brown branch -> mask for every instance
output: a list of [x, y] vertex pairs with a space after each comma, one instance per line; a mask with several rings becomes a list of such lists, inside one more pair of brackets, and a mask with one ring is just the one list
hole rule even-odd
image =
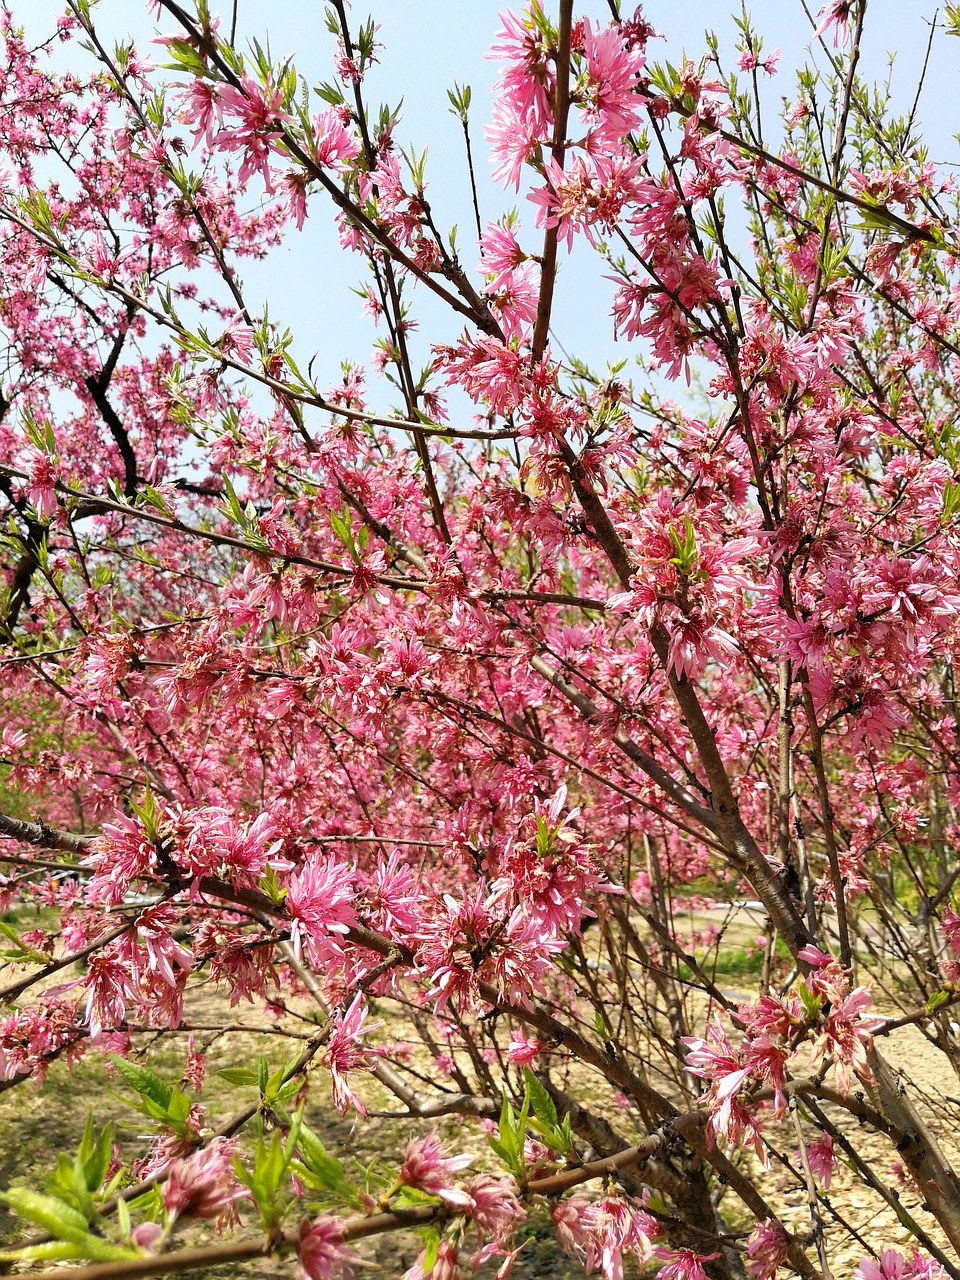
[[[562, 170], [564, 159], [569, 101], [570, 58], [573, 0], [560, 0], [558, 47], [555, 62], [556, 69], [554, 111], [554, 131], [551, 151], [553, 160]], [[531, 359], [534, 364], [539, 363], [545, 349], [548, 336], [557, 271], [557, 255], [558, 225], [546, 228], [542, 255], [540, 289], [532, 345]]]
[[[611, 735], [612, 741], [658, 785], [669, 798], [714, 834], [717, 830], [717, 822], [712, 810], [700, 801], [624, 731], [617, 728]], [[573, 684], [537, 654], [530, 658], [530, 666], [554, 687], [577, 708], [589, 724], [601, 720], [601, 713], [596, 704]]]
[[61, 958], [26, 976], [20, 980], [0, 989], [0, 1005], [9, 1004], [16, 1000], [29, 987], [51, 975], [87, 957], [129, 931], [134, 923], [131, 919], [84, 947]]
[[202, 1247], [183, 1249], [163, 1254], [146, 1254], [142, 1257], [110, 1263], [98, 1263], [67, 1269], [59, 1267], [32, 1273], [33, 1280], [63, 1280], [68, 1277], [72, 1280], [128, 1280], [171, 1274], [266, 1256], [273, 1251], [269, 1242], [261, 1236], [251, 1239]]
[[32, 822], [16, 819], [0, 812], [0, 837], [10, 838], [26, 844], [73, 853], [89, 853], [91, 837], [57, 830], [48, 826], [42, 821]]
[[[502, 339], [502, 331], [487, 308], [481, 308], [475, 300], [469, 305], [444, 288], [430, 273], [424, 270], [389, 236], [385, 230], [346, 195], [289, 131], [282, 120], [271, 122], [282, 135], [284, 145], [288, 151], [323, 188], [338, 208], [394, 261], [400, 265], [459, 314], [473, 321], [483, 331]], [[226, 63], [216, 49], [206, 45], [209, 57], [224, 81], [244, 93], [241, 80]], [[160, 0], [161, 4], [195, 38], [199, 38], [199, 32], [188, 14], [172, 0]], [[456, 282], [468, 297], [479, 298], [461, 272]]]
[[[754, 156], [831, 195], [839, 202], [851, 205], [870, 215], [879, 216], [901, 230], [910, 241], [920, 241], [950, 250], [950, 246], [930, 231], [893, 212], [885, 205], [877, 204], [846, 190], [806, 170], [727, 130], [710, 125], [709, 131], [730, 144]], [[681, 101], [671, 98], [669, 104], [672, 111], [687, 120], [694, 112], [683, 105]], [[647, 93], [648, 98], [653, 100], [657, 95]]]
[[658, 1154], [663, 1153], [679, 1139], [686, 1140], [703, 1128], [706, 1118], [705, 1112], [687, 1112], [664, 1124], [639, 1142], [613, 1154], [581, 1165], [562, 1170], [552, 1175], [532, 1180], [526, 1184], [526, 1190], [530, 1193], [551, 1197], [560, 1196], [574, 1187], [600, 1177], [614, 1176], [643, 1164]]
[[123, 491], [128, 498], [133, 499], [137, 491], [137, 460], [126, 429], [107, 397], [102, 375], [100, 379], [90, 377], [84, 378], [84, 384], [96, 407], [108, 428], [121, 456], [124, 467], [124, 480]]
[[[343, 580], [354, 578], [355, 569], [295, 553], [284, 552], [228, 534], [216, 533], [171, 517], [162, 516], [155, 511], [137, 507], [108, 498], [92, 495], [57, 481], [56, 491], [85, 504], [82, 515], [98, 514], [111, 511], [129, 518], [146, 522], [189, 537], [194, 537], [215, 545], [227, 546], [267, 560], [313, 568]], [[479, 599], [494, 601], [515, 601], [537, 605], [557, 605], [604, 611], [605, 603], [599, 600], [556, 593], [499, 589], [470, 589], [468, 584], [468, 593]], [[372, 576], [376, 582], [396, 590], [429, 593], [432, 583], [423, 580], [381, 574]], [[27, 479], [26, 473], [0, 463], [0, 475], [20, 479]]]
[[9, 587], [7, 611], [2, 623], [4, 629], [11, 634], [16, 626], [21, 610], [30, 603], [29, 591], [33, 576], [39, 565], [38, 553], [45, 543], [46, 529], [44, 524], [30, 517], [26, 509], [26, 503], [15, 498], [9, 478], [3, 475], [0, 479], [0, 490], [26, 523], [26, 535], [22, 540], [23, 551], [14, 568]]

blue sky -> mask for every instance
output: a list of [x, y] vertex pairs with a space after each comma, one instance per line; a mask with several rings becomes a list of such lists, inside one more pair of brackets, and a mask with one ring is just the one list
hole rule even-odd
[[[402, 146], [428, 147], [429, 195], [441, 230], [457, 223], [464, 265], [471, 265], [472, 218], [466, 198], [466, 172], [459, 122], [449, 113], [446, 92], [456, 81], [473, 86], [473, 135], [484, 221], [517, 206], [528, 232], [520, 241], [535, 251], [540, 239], [526, 201], [491, 185], [482, 132], [498, 67], [485, 58], [505, 0], [476, 0], [456, 5], [447, 0], [391, 0], [378, 6], [358, 0], [352, 10], [359, 22], [371, 11], [380, 24], [381, 61], [366, 85], [369, 101], [403, 102], [403, 119], [397, 135]], [[305, 362], [316, 351], [318, 376], [335, 379], [341, 358], [368, 363], [373, 335], [350, 288], [361, 281], [362, 262], [339, 249], [328, 212], [319, 196], [302, 235], [292, 233], [265, 265], [243, 264], [242, 271], [252, 309], [268, 302], [272, 319], [295, 330], [298, 361]], [[602, 279], [603, 267], [585, 251], [562, 263], [555, 315], [558, 334], [566, 347], [599, 366], [629, 353], [612, 342], [608, 286]], [[330, 77], [332, 45], [318, 0], [275, 0], [269, 5], [239, 0], [238, 44], [268, 36], [273, 54], [295, 53], [296, 66], [312, 85]], [[936, 5], [925, 0], [908, 11], [902, 0], [870, 0], [862, 65], [869, 78], [886, 78], [889, 49], [897, 51], [892, 74], [895, 98], [907, 108], [912, 102]], [[685, 51], [695, 57], [704, 49], [703, 28], [712, 27], [728, 54], [737, 33], [725, 0], [649, 0], [643, 11], [667, 39], [650, 44], [650, 58], [677, 61]], [[960, 126], [955, 110], [960, 42], [939, 32], [935, 41], [919, 116], [934, 160], [953, 165], [960, 157], [954, 133]], [[806, 57], [812, 29], [799, 0], [766, 0], [750, 8], [767, 50], [783, 49], [779, 75], [766, 84], [768, 121], [774, 118], [781, 94], [793, 98], [795, 69]], [[129, 33], [146, 46], [155, 29], [139, 0], [101, 0], [94, 11], [99, 32], [109, 41]], [[460, 328], [426, 298], [418, 301], [421, 354], [429, 341], [452, 341]], [[45, 33], [61, 6], [53, 0], [12, 0], [12, 11], [31, 36]], [[601, 0], [578, 4], [577, 13], [604, 19], [609, 11]]]

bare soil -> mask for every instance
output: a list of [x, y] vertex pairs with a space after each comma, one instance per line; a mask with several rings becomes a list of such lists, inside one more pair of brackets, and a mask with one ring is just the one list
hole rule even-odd
[[[42, 1187], [59, 1153], [75, 1151], [89, 1110], [98, 1124], [112, 1119], [122, 1156], [143, 1154], [146, 1122], [123, 1101], [129, 1095], [110, 1068], [92, 1055], [73, 1070], [55, 1062], [41, 1091], [29, 1083], [0, 1094], [0, 1188], [14, 1183]], [[366, 1119], [343, 1119], [332, 1109], [324, 1072], [318, 1071], [310, 1090], [305, 1117], [330, 1150], [362, 1178], [362, 1169], [379, 1164], [395, 1170], [402, 1161], [407, 1141], [425, 1124], [403, 1118], [398, 1102], [375, 1082], [364, 1082], [364, 1096], [372, 1114]], [[955, 1164], [960, 1169], [960, 1085], [944, 1058], [915, 1027], [903, 1027], [884, 1043], [883, 1050]], [[850, 1167], [842, 1167], [833, 1180], [824, 1214], [833, 1280], [848, 1278], [866, 1249], [829, 1220], [836, 1213], [872, 1248], [911, 1245], [911, 1234]], [[276, 1066], [297, 1051], [300, 1043], [238, 1029], [218, 1036], [200, 1030], [193, 1033], [197, 1044], [209, 1042], [207, 1079], [200, 1099], [214, 1128], [252, 1099], [251, 1090], [227, 1085], [215, 1072], [226, 1066], [253, 1065], [257, 1054], [266, 1051]], [[898, 1174], [898, 1157], [888, 1139], [866, 1127], [854, 1132], [856, 1146], [903, 1206], [936, 1240], [939, 1236], [916, 1191]], [[518, 1280], [558, 1280], [583, 1274], [577, 1265], [558, 1250], [550, 1224], [530, 1222], [525, 1246], [511, 1274]], [[810, 1209], [795, 1169], [775, 1165], [762, 1178], [762, 1189], [792, 1229], [804, 1234], [810, 1230]], [[368, 1271], [382, 1277], [401, 1277], [417, 1256], [422, 1243], [414, 1233], [400, 1233], [368, 1242], [361, 1251]], [[235, 1019], [239, 1027], [270, 1025], [250, 1006], [232, 1010], [210, 988], [190, 996], [184, 1018], [189, 1025], [211, 1026]], [[179, 1080], [187, 1058], [187, 1034], [138, 1033], [134, 1043], [151, 1047], [151, 1064], [166, 1080]], [[216, 1268], [209, 1276], [293, 1276], [295, 1264], [288, 1262]], [[474, 1126], [462, 1130], [456, 1117], [437, 1124], [453, 1146], [483, 1151]], [[17, 1236], [17, 1224], [0, 1211], [0, 1233], [10, 1242]], [[788, 1153], [796, 1146], [786, 1129], [779, 1144]], [[288, 1019], [284, 1025], [308, 1034], [309, 1024]], [[834, 1112], [844, 1131], [850, 1133], [849, 1117]], [[190, 1242], [206, 1238], [204, 1231], [193, 1231]], [[730, 1196], [731, 1222], [739, 1216]], [[623, 1124], [623, 1116], [610, 1115], [610, 1122]], [[479, 1274], [492, 1276], [495, 1264]]]

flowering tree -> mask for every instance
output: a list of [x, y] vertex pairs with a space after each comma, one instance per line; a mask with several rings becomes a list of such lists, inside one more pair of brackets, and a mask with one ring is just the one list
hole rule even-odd
[[[859, 1247], [859, 1280], [960, 1276], [960, 1181], [951, 1166], [949, 1115], [914, 1090], [902, 1044], [909, 1033], [958, 1073], [960, 736], [953, 663], [960, 644], [960, 453], [955, 424], [960, 297], [954, 183], [927, 162], [913, 125], [858, 76], [864, 0], [831, 0], [816, 19], [820, 71], [805, 70], [770, 138], [760, 83], [777, 65], [745, 18], [733, 73], [711, 45], [700, 62], [662, 63], [643, 13], [581, 17], [568, 0], [504, 15], [491, 51], [502, 69], [486, 137], [513, 213], [475, 208], [477, 239], [451, 236], [428, 198], [425, 162], [395, 142], [396, 115], [367, 107], [364, 78], [381, 51], [372, 20], [358, 29], [339, 0], [327, 11], [334, 71], [317, 91], [255, 44], [247, 55], [205, 4], [153, 3], [166, 28], [157, 70], [132, 44], [109, 45], [87, 0], [71, 0], [51, 40], [76, 44], [75, 71], [59, 75], [3, 9], [0, 325], [6, 342], [0, 430], [3, 683], [0, 840], [7, 941], [0, 1061], [4, 1089], [42, 1081], [52, 1061], [102, 1054], [152, 1130], [149, 1146], [128, 1159], [92, 1121], [44, 1190], [15, 1184], [3, 1196], [25, 1227], [6, 1262], [78, 1261], [75, 1276], [146, 1276], [277, 1255], [311, 1278], [349, 1275], [360, 1237], [419, 1229], [424, 1247], [408, 1278], [448, 1280], [493, 1258], [503, 1276], [544, 1223], [576, 1266], [617, 1280], [627, 1256], [669, 1280], [831, 1276], [838, 1241]], [[290, 333], [246, 298], [237, 267], [327, 215], [356, 263], [376, 336], [374, 371], [298, 368]], [[227, 1067], [217, 1085], [238, 1088], [235, 1114], [212, 1130], [203, 1049], [194, 1040], [178, 1082], [153, 1069], [146, 1046], [182, 1040], [198, 986], [220, 993], [223, 1029], [244, 1001], [265, 1006], [293, 1056]], [[594, 371], [550, 331], [559, 266], [574, 249], [606, 278], [621, 363]], [[406, 1159], [359, 1178], [322, 1143], [310, 1118], [327, 1106], [362, 1116], [387, 1095], [410, 1119]], [[827, 1194], [841, 1164], [901, 1222], [908, 1252], [860, 1231]], [[747, 919], [757, 963], [722, 979], [725, 945]], [[787, 1219], [770, 1167], [803, 1193], [804, 1219]], [[472, 167], [471, 93], [450, 93]], [[415, 359], [417, 310], [433, 317], [425, 368]], [[212, 1220], [221, 1238], [179, 1232]]]

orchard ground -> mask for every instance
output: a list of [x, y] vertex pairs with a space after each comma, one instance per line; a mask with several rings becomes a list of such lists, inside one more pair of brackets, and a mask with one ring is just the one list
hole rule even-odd
[[[133, 1159], [148, 1137], [144, 1121], [127, 1104], [134, 1096], [100, 1056], [89, 1054], [74, 1069], [55, 1061], [42, 1088], [23, 1087], [0, 1094], [0, 1185], [30, 1185], [41, 1190], [58, 1152], [75, 1151], [90, 1111], [97, 1125], [112, 1121], [122, 1158]], [[133, 1036], [134, 1046], [165, 1080], [180, 1083], [190, 1039], [207, 1048], [207, 1075], [197, 1099], [206, 1107], [209, 1125], [215, 1130], [251, 1099], [252, 1089], [232, 1087], [217, 1072], [252, 1062], [264, 1045], [264, 1027], [273, 1027], [271, 1070], [281, 1065], [316, 1025], [316, 1007], [306, 996], [287, 1000], [288, 1013], [260, 1023], [253, 1005], [233, 1008], [209, 986], [191, 991], [185, 1003], [184, 1028], [174, 1032], [144, 1029]], [[407, 1142], [423, 1133], [423, 1122], [399, 1112], [396, 1098], [369, 1076], [362, 1085], [369, 1116], [338, 1117], [329, 1106], [329, 1077], [320, 1069], [313, 1072], [304, 1117], [332, 1154], [343, 1160], [352, 1178], [362, 1187], [365, 1169], [382, 1162], [394, 1169], [402, 1163]], [[721, 930], [709, 950], [697, 949], [697, 959], [731, 999], [748, 998], [736, 987], [755, 980], [765, 919], [758, 904], [745, 902], [677, 910], [677, 933]], [[957, 1168], [960, 1163], [960, 1089], [943, 1056], [915, 1025], [899, 1028], [886, 1046], [890, 1061]], [[913, 1237], [891, 1208], [876, 1210], [876, 1197], [842, 1158], [821, 1206], [826, 1218], [832, 1211], [849, 1223], [848, 1240], [830, 1248], [829, 1263], [838, 1275], [851, 1274], [865, 1251], [856, 1234], [872, 1245], [908, 1250]], [[525, 1244], [510, 1273], [518, 1280], [560, 1280], [580, 1273], [578, 1263], [558, 1250], [554, 1228], [545, 1215], [531, 1215], [524, 1231]], [[775, 1162], [764, 1175], [752, 1153], [743, 1156], [784, 1223], [802, 1236], [810, 1219], [807, 1193], [796, 1169]], [[887, 1186], [940, 1244], [945, 1244], [900, 1165], [888, 1139], [864, 1125], [856, 1148], [874, 1169], [888, 1173]], [[356, 1249], [361, 1275], [399, 1276], [414, 1262], [422, 1243], [412, 1230], [363, 1242]], [[385, 1023], [373, 1040], [409, 1038], [414, 1067], [429, 1067], [415, 1029], [391, 1001], [382, 1001], [375, 1015]], [[478, 1142], [475, 1130], [448, 1116], [437, 1124], [451, 1151], [474, 1153], [477, 1168], [495, 1170], [495, 1162]], [[625, 1113], [607, 1107], [589, 1072], [573, 1063], [569, 1075], [556, 1078], [625, 1131]], [[252, 1264], [230, 1264], [208, 1270], [210, 1276], [261, 1276], [268, 1280], [289, 1276], [289, 1262], [264, 1259]], [[750, 1222], [727, 1197], [728, 1226], [750, 1231]], [[182, 1244], [213, 1238], [209, 1227], [187, 1224]], [[2, 1238], [16, 1240], [20, 1228], [11, 1216], [0, 1211]], [[778, 1148], [790, 1149], [789, 1118], [770, 1134]], [[656, 1274], [656, 1259], [646, 1269], [625, 1258], [625, 1276]], [[496, 1259], [476, 1274], [492, 1278], [500, 1263]], [[242, 1217], [253, 1226], [256, 1214], [248, 1203]], [[896, 1014], [879, 996], [878, 1012]], [[828, 1114], [839, 1119], [842, 1113], [826, 1105]], [[603, 964], [599, 946], [591, 960]]]

